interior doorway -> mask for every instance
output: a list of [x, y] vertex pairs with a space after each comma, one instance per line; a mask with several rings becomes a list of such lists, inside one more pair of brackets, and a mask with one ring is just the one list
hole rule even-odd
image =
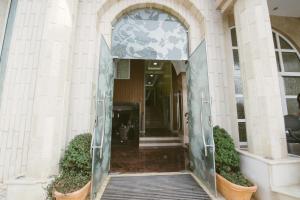
[[[214, 145], [211, 120], [211, 102], [209, 90], [209, 81], [205, 39], [189, 55], [188, 46], [188, 29], [175, 17], [159, 9], [144, 8], [130, 11], [117, 20], [113, 27], [110, 49], [102, 36], [100, 43], [99, 70], [97, 85], [96, 112], [95, 129], [93, 137], [92, 184], [92, 195], [94, 199], [98, 190], [106, 175], [110, 172], [129, 172], [178, 171], [182, 169], [181, 164], [177, 169], [163, 168], [172, 162], [168, 161], [172, 156], [167, 153], [175, 153], [174, 148], [182, 148], [183, 144], [188, 143], [187, 149], [189, 157], [188, 164], [193, 174], [201, 180], [213, 194], [216, 194], [216, 189], [214, 157]], [[161, 118], [163, 129], [176, 134], [177, 130], [178, 137], [160, 137], [161, 133], [156, 137], [150, 132], [146, 130], [146, 116], [147, 112], [146, 105], [155, 105], [156, 97], [146, 102], [145, 70], [146, 62], [150, 62], [155, 66], [154, 62], [165, 62], [173, 65], [172, 72], [176, 71], [177, 83], [181, 76], [182, 88], [187, 93], [181, 92], [181, 108], [181, 119], [174, 114], [175, 107], [180, 105], [180, 101], [174, 101], [180, 94], [173, 87], [169, 96], [165, 96], [169, 101], [159, 99], [162, 110]], [[133, 72], [144, 70], [138, 80], [133, 81]], [[185, 142], [178, 134], [181, 126], [184, 133], [187, 128], [189, 134], [183, 136]], [[123, 94], [124, 101], [116, 101], [116, 94]], [[143, 88], [137, 90], [123, 88], [129, 85]], [[175, 160], [182, 162], [180, 153], [175, 154]], [[182, 70], [177, 70], [181, 65], [186, 71], [186, 76], [182, 73], [178, 76]], [[114, 76], [121, 76], [120, 80], [114, 80]], [[129, 159], [131, 154], [137, 160]], [[113, 124], [112, 120], [119, 120], [119, 122]], [[183, 123], [174, 123], [176, 119]], [[171, 84], [175, 80], [172, 75]], [[173, 151], [168, 149], [171, 144]], [[133, 96], [140, 97], [134, 100]], [[138, 94], [143, 90], [143, 95]]]
[[174, 172], [186, 170], [188, 165], [187, 154], [187, 149], [183, 147], [179, 121], [182, 117], [177, 116], [183, 112], [181, 112], [179, 96], [180, 91], [178, 81], [178, 76], [171, 61], [139, 60], [116, 60], [114, 87], [113, 105], [111, 161], [110, 171], [114, 173], [143, 172]]
[[177, 76], [173, 66], [170, 61], [150, 61], [145, 62], [145, 113], [145, 137], [178, 137], [177, 122], [178, 117], [177, 116], [180, 112], [180, 107], [174, 107], [173, 104], [176, 104], [174, 97], [177, 90]]

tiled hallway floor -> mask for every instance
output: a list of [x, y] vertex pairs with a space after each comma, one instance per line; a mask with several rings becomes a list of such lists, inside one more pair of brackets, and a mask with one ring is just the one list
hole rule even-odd
[[185, 170], [187, 165], [187, 158], [186, 153], [184, 148], [180, 147], [174, 147], [162, 148], [162, 147], [154, 149], [140, 149], [137, 147], [132, 147], [125, 145], [121, 145], [117, 146], [112, 146], [111, 163], [111, 173], [118, 172], [123, 173], [146, 172], [176, 172]]

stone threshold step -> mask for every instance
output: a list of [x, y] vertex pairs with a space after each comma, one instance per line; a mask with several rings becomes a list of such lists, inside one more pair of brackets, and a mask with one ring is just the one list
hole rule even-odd
[[274, 187], [273, 186], [272, 191], [277, 193], [281, 195], [282, 197], [283, 195], [289, 197], [291, 199], [300, 199], [300, 184], [296, 184], [298, 185], [291, 185], [278, 187]]
[[138, 140], [143, 141], [165, 141], [172, 140], [172, 141], [176, 140], [181, 141], [181, 138], [179, 137], [140, 137], [140, 139]]
[[140, 142], [139, 147], [169, 147], [182, 146], [182, 143], [141, 143]]

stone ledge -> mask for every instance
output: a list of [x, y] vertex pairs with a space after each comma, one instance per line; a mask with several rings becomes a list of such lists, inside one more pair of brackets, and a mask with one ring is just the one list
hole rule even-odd
[[300, 157], [290, 156], [285, 159], [275, 160], [268, 159], [258, 156], [246, 151], [238, 150], [240, 154], [241, 166], [241, 171], [253, 182], [258, 185], [258, 189], [254, 197], [258, 200], [263, 200], [267, 199], [278, 200], [283, 196], [277, 192], [278, 188], [282, 188], [300, 184], [300, 176], [299, 172], [300, 168]]
[[45, 199], [47, 191], [46, 190], [48, 184], [51, 179], [38, 179], [27, 177], [22, 177], [22, 178], [11, 180], [5, 182], [6, 188], [6, 200], [14, 200], [18, 199], [27, 200], [36, 200]]
[[296, 185], [292, 185], [281, 187], [274, 187], [273, 190], [275, 192], [282, 196], [287, 196], [287, 198], [298, 199], [300, 199], [300, 184]]
[[260, 156], [256, 155], [244, 150], [236, 149], [240, 154], [251, 157], [255, 159], [259, 160], [268, 164], [271, 165], [285, 164], [298, 163], [300, 164], [300, 156], [292, 155], [290, 153], [286, 159], [275, 160], [264, 158]]

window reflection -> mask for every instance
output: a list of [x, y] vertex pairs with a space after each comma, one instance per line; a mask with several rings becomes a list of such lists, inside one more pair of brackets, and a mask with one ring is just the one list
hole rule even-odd
[[298, 56], [297, 53], [291, 52], [282, 52], [282, 56], [285, 72], [300, 72], [300, 61]]

